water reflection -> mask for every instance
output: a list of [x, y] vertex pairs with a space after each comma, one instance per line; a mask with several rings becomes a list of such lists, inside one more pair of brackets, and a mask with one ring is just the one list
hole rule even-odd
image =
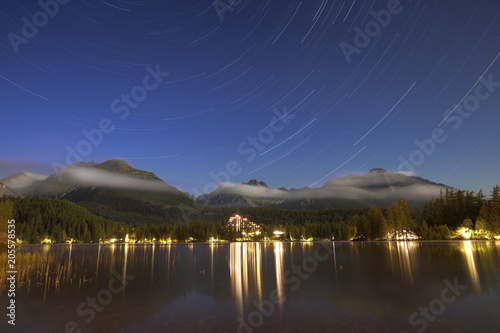
[[396, 250], [393, 250], [394, 246], [392, 242], [389, 245], [389, 250], [391, 253], [391, 264], [394, 271], [394, 264], [393, 255], [397, 256], [397, 266], [403, 279], [409, 282], [412, 287], [414, 287], [414, 274], [412, 270], [418, 269], [416, 260], [418, 256], [417, 252], [419, 243], [402, 241], [399, 241], [395, 243]]
[[[123, 326], [133, 322], [146, 325], [144, 331], [161, 331], [167, 327], [185, 327], [185, 332], [196, 331], [200, 320], [206, 325], [214, 325], [205, 330], [235, 331], [236, 317], [246, 318], [269, 301], [276, 294], [274, 313], [265, 319], [264, 331], [280, 328], [285, 331], [295, 330], [306, 331], [317, 323], [350, 323], [339, 331], [365, 324], [360, 318], [366, 321], [365, 331], [373, 330], [371, 320], [387, 331], [398, 331], [387, 324], [396, 319], [408, 324], [408, 316], [441, 295], [444, 279], [470, 287], [439, 318], [439, 325], [459, 323], [466, 331], [479, 322], [490, 325], [497, 316], [493, 314], [500, 306], [500, 242], [463, 241], [459, 242], [390, 242], [368, 243], [338, 242], [325, 244], [332, 252], [320, 251], [326, 260], [318, 261], [318, 267], [307, 274], [309, 278], [300, 280], [297, 290], [290, 290], [292, 285], [284, 275], [293, 266], [302, 266], [304, 259], [313, 257], [318, 243], [161, 244], [65, 245], [21, 246], [19, 252], [19, 262], [24, 255], [30, 256], [31, 264], [18, 267], [18, 291], [16, 295], [29, 313], [31, 322], [50, 331], [59, 331], [70, 318], [57, 310], [63, 306], [71, 310], [88, 297], [95, 297], [99, 290], [106, 288], [114, 270], [122, 276], [121, 281], [130, 283], [96, 319], [95, 327], [106, 327], [108, 331], [130, 332]], [[134, 281], [125, 281], [126, 274], [135, 276]]]
[[283, 258], [284, 253], [283, 248], [283, 243], [274, 243], [274, 254], [276, 273], [276, 285], [278, 304], [280, 311], [282, 311], [284, 298], [284, 290], [283, 279], [284, 277]]
[[338, 281], [338, 277], [337, 264], [336, 253], [336, 249], [335, 242], [332, 242], [332, 248], [334, 259], [335, 275], [335, 279], [337, 283]]
[[[229, 263], [231, 286], [231, 291], [237, 305], [238, 312], [242, 317], [244, 313], [244, 304], [254, 301], [262, 302], [262, 260], [261, 243], [230, 243]], [[251, 290], [253, 299], [248, 295]]]
[[239, 315], [243, 317], [243, 300], [242, 281], [243, 277], [242, 268], [243, 265], [242, 260], [242, 243], [231, 243], [230, 252], [230, 268], [231, 286], [231, 290], [236, 303]]
[[100, 260], [101, 248], [101, 244], [99, 244], [98, 247], [98, 251], [96, 265], [96, 280], [99, 276], [99, 272]]
[[150, 282], [152, 286], [153, 284], [154, 271], [155, 255], [155, 249], [156, 245], [154, 244], [152, 244], [152, 248], [151, 263], [151, 280]]
[[464, 245], [462, 246], [463, 250], [465, 253], [465, 258], [466, 260], [469, 273], [474, 288], [476, 292], [480, 292], [481, 290], [480, 281], [478, 273], [474, 256], [474, 253], [478, 251], [477, 247], [477, 243], [474, 243], [474, 251], [473, 250], [471, 241], [466, 241], [460, 244]]

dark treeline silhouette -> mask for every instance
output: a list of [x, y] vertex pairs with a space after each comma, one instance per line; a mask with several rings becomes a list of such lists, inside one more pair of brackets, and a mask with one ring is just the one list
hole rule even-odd
[[13, 211], [11, 215], [16, 221], [16, 238], [28, 243], [41, 243], [44, 239], [49, 239], [53, 242], [58, 243], [64, 242], [68, 239], [73, 239], [76, 241], [88, 243], [93, 242], [99, 242], [99, 240], [117, 236], [120, 238], [125, 230], [121, 224], [92, 214], [87, 210], [73, 203], [67, 201], [50, 199], [39, 197], [28, 197], [23, 199], [15, 198], [16, 199], [3, 200], [0, 204], [0, 211], [7, 209], [11, 206], [10, 201], [12, 201], [13, 207]]
[[[10, 215], [16, 219], [16, 237], [26, 243], [39, 243], [47, 239], [57, 244], [71, 239], [77, 242], [94, 243], [111, 239], [124, 240], [128, 234], [129, 239], [143, 241], [207, 241], [212, 238], [232, 241], [244, 238], [243, 234], [226, 227], [226, 222], [230, 215], [235, 211], [261, 226], [261, 233], [253, 236], [252, 240], [261, 240], [265, 237], [274, 239], [289, 240], [311, 239], [362, 240], [389, 240], [412, 234], [426, 240], [434, 240], [466, 237], [480, 239], [490, 238], [500, 234], [500, 210], [499, 185], [493, 188], [491, 197], [487, 198], [482, 191], [478, 193], [448, 189], [436, 198], [424, 204], [422, 208], [412, 212], [404, 198], [388, 205], [383, 209], [372, 206], [366, 209], [295, 210], [251, 207], [241, 208], [196, 208], [180, 205], [175, 212], [176, 217], [170, 216], [158, 224], [156, 217], [152, 223], [119, 223], [93, 214], [84, 208], [68, 201], [37, 197], [1, 199], [0, 204], [0, 214], [2, 226], [2, 238], [5, 238], [6, 222]], [[282, 235], [276, 236], [273, 231], [282, 231]], [[460, 235], [460, 230], [468, 232]]]
[[425, 203], [422, 208], [412, 213], [409, 208], [406, 200], [402, 199], [392, 205], [387, 205], [383, 210], [371, 206], [365, 214], [353, 216], [347, 223], [347, 239], [371, 240], [394, 239], [396, 234], [403, 235], [410, 232], [425, 240], [435, 240], [455, 238], [464, 238], [455, 232], [459, 229], [467, 229], [470, 233], [469, 238], [482, 239], [490, 238], [500, 234], [500, 212], [499, 185], [493, 188], [491, 199], [487, 199], [482, 191], [476, 194], [474, 192], [448, 189], [437, 198]]

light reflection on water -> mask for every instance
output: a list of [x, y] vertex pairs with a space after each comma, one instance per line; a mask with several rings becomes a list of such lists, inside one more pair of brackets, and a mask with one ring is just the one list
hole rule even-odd
[[[475, 330], [481, 325], [483, 332], [498, 325], [496, 309], [500, 308], [500, 242], [463, 241], [459, 242], [393, 242], [278, 243], [175, 244], [139, 245], [118, 244], [108, 245], [63, 245], [21, 246], [18, 253], [39, 253], [45, 255], [46, 260], [19, 270], [20, 286], [17, 297], [22, 305], [19, 314], [20, 328], [24, 325], [34, 332], [42, 328], [54, 331], [64, 331], [64, 324], [71, 319], [81, 324], [82, 332], [104, 331], [108, 332], [161, 331], [167, 327], [188, 332], [201, 326], [207, 331], [235, 331], [238, 325], [236, 318], [245, 318], [261, 307], [276, 294], [275, 308], [258, 331], [271, 331], [288, 328], [297, 331], [322, 331], [331, 326], [343, 330], [358, 330], [372, 331], [374, 326], [388, 330], [408, 330], [408, 316], [440, 295], [445, 279], [452, 281], [456, 278], [460, 283], [469, 287], [439, 318], [439, 324], [429, 325], [428, 332], [448, 330], [454, 327]], [[88, 326], [75, 312], [76, 307], [88, 297], [94, 297], [113, 277], [113, 270], [120, 273], [124, 284], [126, 274], [136, 277]], [[324, 246], [321, 250], [323, 254], [328, 250], [327, 260], [317, 262], [317, 268], [307, 273], [307, 279], [300, 278], [300, 286], [294, 292], [285, 274], [290, 273], [292, 266], [302, 266], [303, 259], [314, 258], [317, 246]], [[2, 299], [7, 296], [2, 288]]]
[[473, 250], [471, 241], [468, 241], [464, 242], [463, 250], [465, 253], [465, 257], [467, 264], [468, 269], [471, 280], [472, 283], [476, 292], [480, 292], [481, 290], [480, 282], [477, 270], [474, 256], [476, 252], [479, 254], [480, 250], [476, 251], [476, 249]]

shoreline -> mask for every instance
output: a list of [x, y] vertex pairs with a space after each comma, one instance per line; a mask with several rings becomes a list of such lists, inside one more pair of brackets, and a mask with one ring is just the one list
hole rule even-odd
[[197, 245], [195, 244], [204, 245], [221, 245], [235, 243], [259, 243], [263, 244], [272, 243], [298, 243], [302, 244], [325, 243], [342, 243], [359, 244], [374, 243], [372, 244], [381, 243], [449, 243], [472, 242], [500, 242], [500, 240], [491, 239], [493, 240], [484, 239], [482, 240], [409, 240], [405, 241], [401, 240], [392, 240], [370, 241], [352, 241], [346, 240], [334, 241], [328, 240], [306, 241], [256, 241], [234, 242], [227, 241], [225, 242], [182, 242], [160, 243], [123, 243], [125, 242], [115, 243], [64, 243], [48, 244], [44, 243], [34, 244], [16, 244], [19, 246], [71, 246], [73, 245], [77, 246], [90, 245], [160, 245], [164, 246], [169, 245]]

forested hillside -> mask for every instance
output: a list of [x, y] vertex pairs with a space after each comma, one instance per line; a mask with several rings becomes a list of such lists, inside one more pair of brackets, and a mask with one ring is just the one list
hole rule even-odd
[[[489, 239], [500, 236], [500, 211], [499, 186], [495, 186], [489, 199], [481, 192], [476, 195], [472, 192], [447, 190], [441, 196], [426, 203], [422, 210], [411, 211], [407, 201], [402, 198], [383, 209], [372, 206], [366, 209], [291, 210], [253, 207], [240, 208], [237, 212], [261, 226], [262, 233], [254, 236], [253, 240], [260, 240], [265, 237], [283, 240], [318, 239], [355, 240], [381, 240], [394, 239], [399, 234], [413, 234], [422, 239], [443, 239], [456, 238]], [[128, 222], [116, 222], [94, 214], [72, 202], [36, 197], [5, 199], [0, 200], [0, 215], [6, 220], [5, 216], [13, 216], [16, 220], [16, 237], [26, 243], [39, 243], [46, 240], [57, 243], [65, 242], [70, 239], [77, 242], [97, 242], [112, 238], [123, 240], [128, 233], [132, 239], [141, 240], [207, 241], [211, 238], [227, 240], [244, 239], [244, 234], [226, 228], [226, 222], [231, 214], [235, 212], [233, 208], [210, 208], [199, 206], [195, 208], [181, 203], [177, 207], [161, 206], [148, 222], [140, 219], [134, 220], [134, 212], [141, 214], [141, 207], [138, 203], [143, 202], [148, 205], [147, 197], [128, 201], [126, 196], [108, 196], [108, 203], [105, 196], [91, 202], [100, 202], [92, 209], [109, 209], [110, 205], [116, 213], [121, 211]], [[273, 235], [275, 230], [284, 232], [279, 238]]]
[[183, 220], [184, 211], [190, 211], [202, 207], [186, 195], [174, 193], [166, 193], [109, 189], [80, 188], [65, 195], [63, 199], [73, 202], [87, 209], [94, 214], [116, 221], [128, 224], [157, 223], [175, 223]]
[[16, 234], [17, 238], [29, 243], [39, 243], [46, 239], [50, 239], [54, 242], [59, 243], [64, 242], [68, 239], [72, 239], [86, 243], [95, 242], [111, 237], [122, 236], [123, 228], [119, 223], [94, 215], [87, 210], [73, 203], [67, 201], [50, 199], [39, 197], [30, 197], [22, 199], [9, 199], [13, 204], [13, 217], [16, 221]]

